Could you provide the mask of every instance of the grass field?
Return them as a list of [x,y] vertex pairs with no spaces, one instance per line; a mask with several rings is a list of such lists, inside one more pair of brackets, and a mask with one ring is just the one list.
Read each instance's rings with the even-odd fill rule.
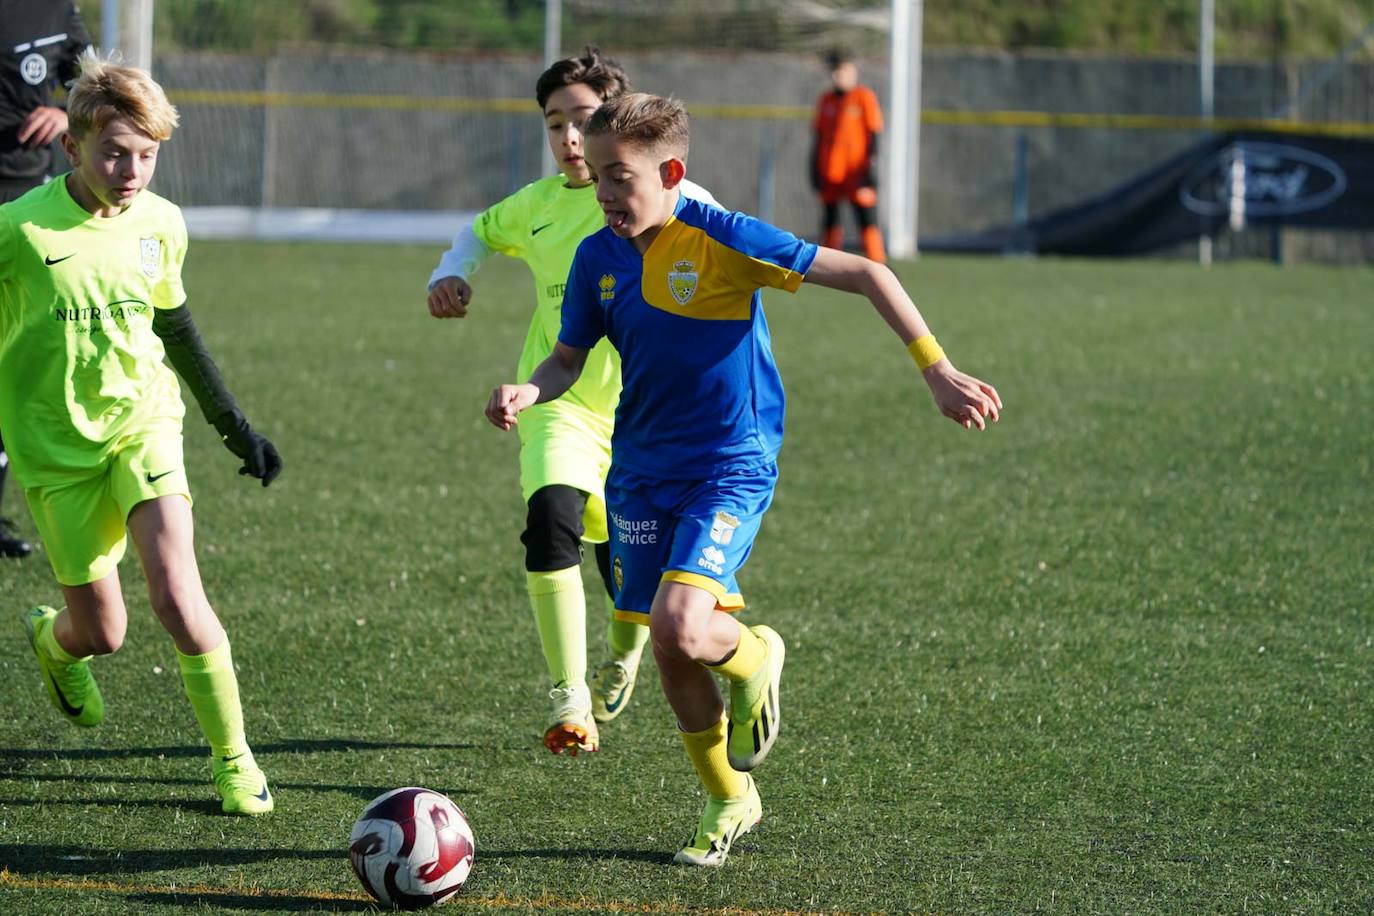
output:
[[491,385],[509,379],[526,323],[529,281],[521,266],[499,262],[482,273],[472,318],[442,324],[427,318],[421,295],[435,249],[207,244],[194,246],[186,280],[198,321],[248,415],[281,446],[287,471],[268,491],[246,481],[192,408],[187,437],[203,578],[232,636],[256,755],[273,780],[278,811],[262,821],[221,818],[170,643],[154,623],[133,557],[122,568],[132,619],[126,648],[95,666],[110,712],[99,730],[76,732],[49,707],[18,621],[28,606],[59,600],[44,558],[0,566],[6,629],[0,657],[0,913],[366,910],[344,854],[348,829],[365,802],[388,788],[419,783],[452,795],[478,835],[477,868],[453,911],[677,913],[726,906],[741,915],[795,910],[1085,913],[1370,912],[1374,897],[1374,272],[1305,267],[928,259],[901,269],[955,361],[998,385],[1007,406],[1001,425],[975,436],[938,417],[902,348],[862,301],[812,289],[765,297],[791,404],[778,495],[743,578],[751,621],[767,620],[788,638],[784,735],[759,777],[766,818],[719,872],[672,868],[669,858],[694,825],[701,802],[651,667],[597,755],[555,759],[539,746],[548,689],[524,596],[515,438],[487,427],[480,410]]

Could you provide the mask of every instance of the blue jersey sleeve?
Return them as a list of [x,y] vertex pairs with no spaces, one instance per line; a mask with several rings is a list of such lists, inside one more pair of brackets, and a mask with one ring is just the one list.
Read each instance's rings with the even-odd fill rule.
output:
[[731,212],[702,207],[697,216],[709,236],[718,243],[740,255],[738,262],[731,265],[732,273],[742,288],[772,287],[795,293],[814,261],[819,247],[784,230],[742,212]]
[[601,290],[593,264],[594,258],[592,250],[594,236],[583,240],[576,252],[565,289],[561,311],[561,327],[558,340],[568,346],[589,350],[606,334],[605,314],[601,299]]

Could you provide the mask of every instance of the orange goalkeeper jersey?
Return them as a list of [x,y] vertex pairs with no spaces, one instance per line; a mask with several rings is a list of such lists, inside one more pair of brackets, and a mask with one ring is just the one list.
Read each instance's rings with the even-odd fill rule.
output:
[[857,86],[845,94],[830,90],[821,95],[817,103],[813,126],[816,136],[818,178],[822,184],[840,185],[866,173],[870,167],[869,157],[872,136],[882,130],[882,115],[875,92],[864,86]]

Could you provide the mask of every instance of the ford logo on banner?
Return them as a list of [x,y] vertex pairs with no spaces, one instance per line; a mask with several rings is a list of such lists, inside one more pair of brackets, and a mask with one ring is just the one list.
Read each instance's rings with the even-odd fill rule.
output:
[[1206,217],[1222,216],[1232,212],[1239,205],[1248,217],[1288,216],[1319,209],[1339,198],[1347,188],[1347,175],[1333,159],[1304,148],[1278,143],[1238,141],[1225,147],[1187,176],[1179,190],[1181,203],[1190,211]]

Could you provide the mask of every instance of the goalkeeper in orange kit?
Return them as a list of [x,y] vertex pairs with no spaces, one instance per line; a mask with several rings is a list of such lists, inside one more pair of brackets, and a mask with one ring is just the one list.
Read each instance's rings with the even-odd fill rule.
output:
[[814,134],[811,161],[811,181],[823,204],[822,246],[841,248],[843,232],[840,220],[840,203],[849,200],[855,211],[865,255],[875,262],[885,263],[885,252],[881,233],[876,223],[876,160],[878,136],[882,129],[882,115],[876,95],[872,90],[859,84],[857,66],[845,52],[836,50],[827,57],[833,84],[818,100],[813,121]]

